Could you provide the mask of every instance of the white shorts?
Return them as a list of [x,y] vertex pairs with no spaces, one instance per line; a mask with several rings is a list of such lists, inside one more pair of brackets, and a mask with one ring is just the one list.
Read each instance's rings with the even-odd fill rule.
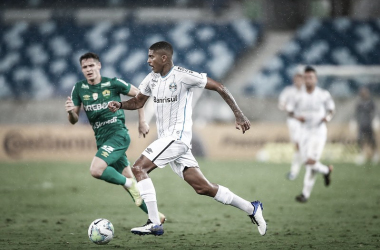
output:
[[183,179],[183,172],[186,167],[195,167],[200,168],[198,163],[192,154],[191,150],[186,144],[181,141],[171,137],[167,137],[158,139],[152,143],[141,153],[154,163],[157,167],[162,168],[169,164],[174,172]]
[[298,143],[300,139],[301,123],[297,120],[293,118],[288,118],[287,121],[287,125],[289,130],[289,134],[290,140],[292,143]]
[[322,155],[324,147],[326,142],[327,136],[327,129],[323,128],[316,131],[312,131],[304,130],[301,132],[300,141],[300,150],[302,157],[302,158],[305,162],[309,159],[316,160],[314,161],[319,161]]

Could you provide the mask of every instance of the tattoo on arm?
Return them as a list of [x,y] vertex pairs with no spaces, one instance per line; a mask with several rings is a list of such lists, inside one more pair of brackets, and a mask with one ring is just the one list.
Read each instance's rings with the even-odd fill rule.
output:
[[219,87],[217,91],[228,105],[229,105],[231,109],[235,115],[235,116],[243,114],[242,113],[242,112],[237,104],[235,100],[227,88],[223,85]]

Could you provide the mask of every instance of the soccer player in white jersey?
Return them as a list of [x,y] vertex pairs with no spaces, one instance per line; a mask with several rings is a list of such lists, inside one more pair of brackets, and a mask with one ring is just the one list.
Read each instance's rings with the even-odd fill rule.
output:
[[[287,175],[288,180],[294,180],[298,176],[300,169],[302,165],[302,159],[299,148],[300,122],[293,117],[288,116],[287,121],[287,125],[289,130],[289,134],[290,140],[294,145],[295,150],[291,166],[290,171]],[[279,102],[278,106],[281,111],[286,111],[286,105],[292,101],[303,86],[304,81],[302,73],[296,73],[293,77],[293,84],[284,88],[284,90],[280,93],[279,98]]]
[[174,65],[172,60],[173,49],[170,43],[163,41],[150,45],[148,53],[148,63],[154,71],[147,75],[140,85],[140,94],[126,102],[109,102],[109,109],[114,112],[120,109],[134,110],[143,107],[149,97],[153,97],[156,116],[158,139],[149,145],[135,163],[132,170],[137,180],[140,193],[148,208],[149,220],[144,226],[133,228],[130,232],[140,235],[150,234],[155,235],[161,235],[165,232],[159,220],[155,188],[148,174],[157,167],[162,168],[169,164],[174,172],[186,181],[189,185],[193,187],[197,194],[209,196],[224,204],[233,206],[245,211],[252,221],[258,228],[260,235],[266,235],[266,223],[262,214],[263,207],[260,201],[250,202],[238,196],[225,187],[209,182],[202,173],[196,160],[191,151],[192,125],[192,97],[194,88],[204,88],[218,92],[234,113],[236,120],[236,128],[245,133],[250,127],[250,122],[242,112],[226,87],[210,78],[204,73],[200,74]]
[[332,171],[332,165],[328,166],[324,165],[319,161],[325,145],[327,134],[327,130],[326,123],[330,121],[333,115],[335,108],[334,102],[329,92],[316,86],[317,82],[317,77],[315,69],[309,66],[307,66],[304,73],[305,89],[298,93],[292,102],[287,105],[287,109],[291,117],[293,117],[301,122],[300,147],[302,157],[306,166],[303,189],[301,194],[296,197],[296,201],[304,203],[309,199],[318,173],[323,174],[324,178],[325,186],[330,186],[330,175]]

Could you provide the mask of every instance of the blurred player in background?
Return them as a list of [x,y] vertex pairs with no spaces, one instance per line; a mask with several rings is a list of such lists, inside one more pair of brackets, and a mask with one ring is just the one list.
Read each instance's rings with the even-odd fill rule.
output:
[[356,119],[358,126],[358,143],[361,153],[358,163],[363,164],[367,159],[366,155],[364,151],[364,145],[366,144],[370,147],[372,155],[372,162],[377,163],[379,159],[377,152],[376,136],[372,126],[376,113],[376,108],[374,103],[370,95],[369,89],[363,86],[360,90],[359,95],[360,98],[356,106]]
[[[90,52],[81,56],[79,61],[81,66],[82,72],[86,79],[76,83],[72,90],[71,97],[68,97],[64,107],[68,113],[68,119],[71,124],[78,123],[80,108],[82,104],[91,125],[94,131],[98,150],[90,166],[90,172],[92,176],[110,183],[123,186],[124,189],[128,191],[137,206],[141,208],[144,212],[148,212],[145,204],[141,197],[128,160],[126,156],[126,152],[130,143],[130,137],[127,129],[125,125],[125,116],[123,111],[119,111],[115,113],[108,111],[108,102],[113,101],[120,101],[120,94],[126,95],[132,97],[136,96],[139,91],[136,87],[120,79],[112,78],[102,77],[100,73],[101,65],[98,55]],[[149,126],[145,121],[143,108],[138,110],[139,116],[139,134],[145,136],[149,131]],[[166,218],[160,213],[160,220],[163,222]]]
[[[290,171],[287,175],[288,180],[294,180],[298,175],[303,162],[302,163],[302,159],[299,148],[299,144],[300,122],[293,117],[288,116],[287,120],[287,124],[289,131],[289,136],[291,141],[294,145],[295,150],[291,166]],[[293,85],[285,87],[281,93],[279,97],[279,102],[278,106],[281,111],[286,111],[286,107],[288,103],[289,103],[294,99],[298,92],[300,92],[304,82],[303,74],[297,72],[293,77]]]
[[149,73],[139,86],[140,92],[136,97],[124,102],[109,102],[110,111],[117,112],[121,109],[135,110],[143,107],[148,98],[152,95],[156,112],[157,133],[159,138],[148,146],[133,166],[133,172],[138,182],[140,192],[147,205],[149,213],[149,220],[144,226],[131,229],[131,233],[142,235],[148,234],[161,235],[165,232],[158,216],[156,193],[153,183],[148,174],[156,168],[162,168],[169,164],[174,172],[188,183],[198,194],[213,197],[216,201],[239,208],[247,213],[253,223],[257,224],[260,235],[266,235],[266,223],[262,214],[262,203],[258,201],[250,202],[241,198],[225,187],[209,182],[199,168],[198,164],[191,151],[192,127],[192,101],[193,89],[198,88],[216,91],[231,108],[235,116],[237,129],[241,129],[243,133],[250,128],[250,122],[242,112],[226,87],[205,75],[173,65],[173,49],[170,43],[164,41],[153,44],[148,51],[148,63],[152,68],[153,72]]
[[319,161],[325,145],[327,136],[327,130],[326,123],[331,120],[335,109],[335,104],[329,92],[316,86],[317,82],[317,77],[315,69],[307,65],[304,72],[305,89],[298,93],[294,99],[287,105],[287,109],[291,117],[293,117],[301,122],[300,147],[301,154],[306,167],[303,190],[301,194],[295,197],[298,202],[306,202],[309,198],[316,180],[317,174],[319,173],[323,174],[324,178],[325,186],[330,186],[330,177],[332,170],[332,165],[328,166],[324,165]]

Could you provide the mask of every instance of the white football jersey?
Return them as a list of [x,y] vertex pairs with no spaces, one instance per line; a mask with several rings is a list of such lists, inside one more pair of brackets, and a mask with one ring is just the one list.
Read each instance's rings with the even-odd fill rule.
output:
[[321,120],[327,115],[327,111],[331,111],[335,110],[335,104],[330,94],[327,90],[322,89],[316,86],[314,90],[311,94],[307,93],[306,89],[303,89],[299,92],[297,94],[293,100],[287,104],[287,111],[296,113],[297,115],[305,118],[305,122],[301,126],[307,129],[312,129],[321,127],[325,126],[325,123],[321,123]]
[[152,96],[154,104],[158,137],[161,138],[170,136],[182,141],[191,148],[192,130],[192,100],[193,92],[192,88],[204,88],[207,82],[207,74],[203,73],[198,73],[175,65],[166,76],[161,76],[160,74],[152,72],[145,77],[139,87],[141,94],[148,96]]
[[293,85],[289,86],[288,86],[283,89],[279,96],[279,101],[278,106],[280,110],[284,110],[286,109],[286,105],[294,99],[296,95],[300,90],[298,89]]

